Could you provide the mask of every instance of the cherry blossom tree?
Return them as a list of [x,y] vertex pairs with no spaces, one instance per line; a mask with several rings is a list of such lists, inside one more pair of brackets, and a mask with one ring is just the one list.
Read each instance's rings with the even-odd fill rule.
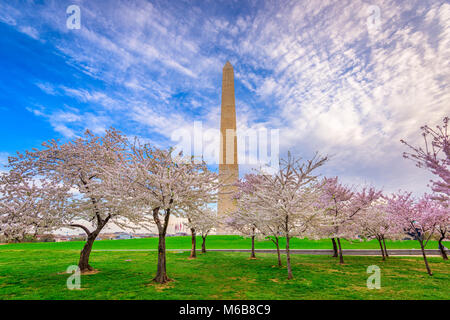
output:
[[412,146],[402,139],[401,142],[406,145],[412,150],[410,153],[406,152],[404,154],[405,158],[413,160],[419,168],[428,168],[436,177],[436,180],[431,181],[431,187],[434,192],[438,194],[436,198],[448,204],[450,197],[450,143],[448,129],[449,117],[445,117],[443,120],[443,126],[438,126],[434,129],[426,125],[421,128],[425,146],[421,147]]
[[293,237],[304,237],[314,230],[314,225],[320,217],[319,211],[316,210],[314,205],[317,201],[317,175],[313,173],[327,161],[327,157],[323,157],[316,155],[310,160],[303,162],[301,158],[297,158],[288,153],[288,158],[280,160],[279,169],[277,172],[271,175],[261,173],[259,182],[253,185],[254,191],[252,191],[254,208],[264,214],[272,215],[271,220],[279,220],[281,234],[286,238],[286,258],[288,275],[288,279],[293,279],[290,257],[290,239]]
[[66,199],[68,190],[50,183],[42,179],[40,180],[30,178],[20,172],[12,170],[0,175],[0,234],[8,241],[20,242],[27,235],[35,235],[47,231],[54,230],[59,224],[60,217],[64,215],[65,211]]
[[[140,224],[142,215],[138,214],[133,208],[133,203],[129,197],[129,185],[119,184],[105,174],[105,168],[118,166],[119,154],[125,150],[125,137],[116,130],[112,129],[107,131],[103,137],[93,135],[90,131],[86,131],[84,136],[62,144],[55,140],[44,142],[42,150],[34,149],[11,159],[10,166],[13,171],[20,172],[27,177],[41,177],[46,183],[47,192],[57,191],[56,186],[60,186],[61,192],[60,197],[65,196],[65,201],[68,202],[64,214],[57,219],[60,227],[80,228],[87,234],[87,240],[80,254],[79,267],[82,273],[94,270],[89,263],[90,254],[95,240],[104,227],[113,219],[115,224],[129,227],[131,222]],[[69,188],[71,192],[66,192]]]
[[[196,239],[197,233],[200,233],[202,240],[202,252],[204,252],[206,238],[209,232],[217,225],[217,221],[215,212],[206,205],[206,198],[201,198],[195,205],[191,205],[195,203],[193,203],[185,208],[179,209],[179,214],[188,220],[184,223],[191,232],[191,253],[189,258],[192,259],[196,258]],[[212,200],[215,198],[213,194],[211,194],[208,200]]]
[[237,203],[237,210],[233,214],[233,218],[234,224],[231,226],[240,231],[240,233],[251,237],[251,258],[256,259],[255,250],[255,239],[267,236],[264,232],[268,231],[263,228],[269,216],[264,210],[264,209],[257,205],[257,200],[254,194],[256,187],[261,181],[261,176],[256,174],[246,174],[244,178],[236,182],[237,192],[233,197]]
[[427,125],[421,126],[422,136],[424,140],[423,147],[417,147],[410,144],[403,140],[400,141],[410,148],[412,152],[404,152],[404,157],[414,161],[418,167],[427,169],[436,176],[436,179],[431,181],[431,188],[435,194],[432,198],[441,201],[442,210],[440,210],[440,222],[437,228],[439,236],[439,248],[442,256],[445,260],[448,259],[441,241],[448,237],[450,214],[449,207],[450,209],[450,143],[448,129],[449,117],[444,117],[442,126],[438,125],[433,129]]
[[[245,221],[246,225],[252,226],[263,236],[270,239],[275,244],[277,251],[278,265],[282,267],[279,239],[282,233],[282,223],[281,219],[277,219],[277,216],[265,211],[262,207],[258,206],[257,200],[253,194],[257,184],[262,180],[261,176],[254,174],[246,174],[244,178],[237,183],[238,191],[234,198],[237,200],[238,213],[240,221]],[[252,239],[252,256],[254,256],[254,236]]]
[[425,248],[428,242],[433,236],[439,222],[439,208],[437,208],[435,202],[430,195],[425,195],[418,200],[413,197],[411,193],[404,192],[404,193],[393,194],[393,195],[387,198],[390,215],[397,232],[400,233],[404,232],[414,236],[420,244],[423,257],[428,274],[431,276],[432,274],[425,252]]
[[158,229],[159,236],[157,272],[154,281],[160,283],[170,281],[166,271],[166,250],[165,241],[168,224],[171,215],[181,215],[186,208],[192,208],[203,200],[207,203],[212,194],[217,194],[217,174],[208,170],[205,162],[185,157],[181,154],[175,154],[173,149],[159,149],[146,144],[140,144],[138,139],[129,148],[122,159],[118,173],[113,169],[110,174],[122,177],[133,184],[134,188],[133,200],[143,209],[144,215],[150,214]]
[[319,205],[324,208],[324,214],[328,221],[319,227],[319,231],[324,238],[331,238],[333,249],[333,257],[338,257],[340,252],[335,236],[337,233],[342,222],[338,221],[339,215],[339,204],[348,203],[353,195],[353,193],[350,188],[343,186],[338,183],[338,177],[332,178],[324,178],[322,182]]
[[251,252],[250,259],[256,259],[255,248],[255,239],[261,236],[258,231],[253,219],[249,219],[252,212],[248,210],[249,208],[242,205],[244,203],[237,199],[237,209],[234,211],[227,212],[227,216],[223,219],[225,226],[235,231],[241,235],[245,237],[251,237]]
[[388,257],[388,253],[386,247],[385,239],[395,237],[391,219],[386,203],[383,201],[376,201],[364,209],[357,215],[354,221],[357,230],[359,230],[359,234],[366,239],[376,239],[379,243],[383,262]]
[[444,260],[449,260],[444,246],[441,242],[446,239],[450,241],[450,213],[449,211],[450,205],[445,205],[441,202],[437,203],[435,201],[437,220],[438,222],[436,231],[438,235],[438,240],[439,248],[441,255]]
[[[372,187],[368,188],[364,188],[360,191],[355,191],[351,188],[340,183],[337,177],[333,178],[324,178],[321,191],[319,204],[324,210],[325,223],[321,225],[319,229],[323,236],[332,239],[336,239],[340,263],[344,263],[342,248],[340,239],[356,239],[359,235],[354,220],[361,211],[369,206],[382,195],[382,192]],[[335,249],[335,244],[333,241],[333,246]]]
[[261,220],[258,224],[258,230],[267,238],[271,240],[274,244],[276,248],[277,252],[278,266],[282,267],[281,253],[280,246],[280,238],[283,234],[282,229],[283,226],[280,219],[267,219]]
[[[197,208],[194,212],[191,217],[186,224],[189,229],[193,230],[192,234],[199,233],[202,239],[201,252],[206,254],[206,239],[209,233],[218,226],[217,212],[211,208],[205,205],[204,205]],[[192,251],[196,252],[195,251],[195,239],[192,240],[194,244],[191,253],[191,257],[193,256]]]
[[193,259],[196,258],[196,244],[197,226],[196,224],[197,220],[194,211],[195,210],[189,209],[185,211],[184,212],[184,216],[186,217],[187,221],[186,226],[190,229],[191,233],[191,252],[189,258],[189,259]]

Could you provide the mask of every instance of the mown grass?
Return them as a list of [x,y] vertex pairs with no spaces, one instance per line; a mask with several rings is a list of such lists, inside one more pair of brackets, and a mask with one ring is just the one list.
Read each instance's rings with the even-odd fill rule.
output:
[[[107,240],[95,241],[93,249],[96,250],[119,249],[156,249],[158,244],[158,238],[146,238],[142,239],[118,240]],[[251,248],[251,239],[238,236],[226,236],[212,235],[207,237],[207,247],[213,249],[247,249]],[[22,243],[16,244],[0,245],[0,253],[2,250],[21,249],[36,249],[69,250],[81,250],[85,242],[77,241],[72,242],[48,243]],[[290,247],[293,249],[332,249],[331,241],[329,239],[317,240],[299,239],[295,238],[290,240]],[[341,241],[343,249],[380,249],[377,240],[365,241],[350,241],[343,240]],[[187,249],[191,248],[191,237],[186,236],[182,237],[166,237],[166,247],[169,249]],[[387,249],[420,249],[419,242],[414,240],[394,241],[386,241]],[[255,249],[274,249],[275,247],[272,241],[268,240],[258,240],[255,245]],[[438,249],[437,241],[430,241],[426,249]],[[280,241],[280,247],[285,247],[285,240],[283,237]],[[197,237],[197,243],[201,246],[201,237]]]
[[[329,256],[292,255],[294,280],[287,280],[286,268],[276,266],[276,254],[258,254],[257,260],[249,260],[249,253],[233,253],[211,252],[199,254],[197,259],[188,260],[189,252],[168,252],[167,257],[168,275],[174,280],[164,285],[154,284],[151,280],[156,270],[157,252],[102,252],[92,252],[91,263],[100,273],[81,276],[81,290],[68,290],[65,284],[69,275],[64,273],[69,265],[77,264],[78,253],[71,249],[52,250],[50,243],[46,249],[36,248],[34,244],[17,246],[3,246],[0,252],[0,299],[450,299],[450,265],[439,257],[429,257],[430,264],[434,274],[431,278],[426,274],[423,261],[420,257],[390,257],[385,263],[377,256],[365,257],[347,256],[345,265],[339,265],[337,260]],[[366,285],[368,275],[366,271],[369,265],[378,265],[381,269],[381,290],[369,290]]]

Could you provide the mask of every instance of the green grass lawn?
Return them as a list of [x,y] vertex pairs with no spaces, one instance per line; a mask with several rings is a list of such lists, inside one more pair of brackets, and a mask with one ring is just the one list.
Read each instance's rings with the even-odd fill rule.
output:
[[[281,268],[276,266],[276,256],[272,254],[259,254],[257,260],[250,260],[247,253],[226,253],[212,252],[201,254],[194,260],[188,260],[189,253],[168,253],[168,274],[174,281],[164,285],[153,284],[151,280],[156,268],[156,252],[94,252],[91,257],[92,265],[101,272],[82,276],[81,284],[82,290],[69,291],[65,286],[68,275],[63,273],[69,265],[77,263],[78,256],[71,250],[5,250],[1,253],[0,268],[0,299],[7,299],[450,299],[450,265],[439,257],[429,258],[434,275],[431,277],[426,274],[421,257],[392,257],[383,263],[379,257],[346,257],[346,265],[339,265],[338,261],[328,256],[310,256],[296,255],[292,257],[294,279],[288,281],[285,267]],[[369,265],[378,265],[381,269],[381,290],[369,290],[366,286],[367,275],[366,270]]]
[[[95,241],[93,250],[111,249],[157,249],[158,238],[145,238],[143,239],[117,240],[107,240]],[[212,235],[207,237],[207,248],[216,249],[251,249],[251,239],[238,236],[220,236]],[[82,250],[84,242],[77,242],[46,243],[28,243],[18,244],[0,245],[0,251],[14,249],[28,249],[77,250]],[[330,239],[319,240],[297,239],[295,238],[290,241],[290,249],[332,249],[332,245]],[[167,237],[166,242],[167,249],[191,249],[191,237],[186,236],[184,237]],[[356,241],[350,242],[343,240],[341,241],[343,249],[380,249],[377,240],[367,241]],[[404,241],[387,241],[387,249],[420,249],[418,241],[412,240],[406,240]],[[256,249],[275,249],[273,242],[269,240],[256,241],[255,245]],[[430,241],[426,249],[438,249],[437,241]],[[285,246],[285,240],[281,238],[280,243],[281,248]],[[201,237],[197,237],[197,243],[201,245]]]
[[[168,274],[174,281],[162,286],[151,282],[156,270],[156,252],[119,251],[115,252],[97,251],[91,254],[91,264],[100,273],[82,276],[81,290],[67,290],[66,281],[69,275],[64,273],[68,266],[77,264],[81,243],[41,243],[6,245],[0,246],[0,299],[450,299],[450,264],[437,257],[429,257],[434,276],[426,275],[422,257],[391,257],[384,263],[378,256],[364,257],[346,256],[346,265],[339,265],[337,260],[329,256],[292,255],[294,279],[288,281],[285,267],[276,267],[276,254],[258,254],[257,260],[249,260],[249,253],[233,253],[211,252],[199,254],[197,259],[188,260],[189,252],[168,252],[167,257]],[[134,240],[98,241],[93,249],[133,249],[156,248],[156,239],[138,239]],[[249,248],[249,240],[234,236],[210,236],[209,248]],[[366,287],[367,269],[371,265],[378,265],[381,269],[381,290],[370,290]],[[331,241],[294,240],[293,248],[330,248]],[[190,244],[189,237],[167,238],[168,248],[188,248]],[[344,242],[344,248],[377,248],[375,242],[351,243]],[[388,248],[416,248],[414,242],[389,242]],[[257,242],[257,248],[272,248],[271,242]]]

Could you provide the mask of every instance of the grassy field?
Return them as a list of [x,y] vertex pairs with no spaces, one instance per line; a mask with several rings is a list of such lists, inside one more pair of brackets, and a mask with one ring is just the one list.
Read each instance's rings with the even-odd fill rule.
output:
[[[143,239],[119,240],[109,240],[95,241],[93,250],[115,249],[157,249],[158,238],[145,238]],[[212,235],[207,238],[207,248],[216,249],[251,249],[251,239],[238,236],[218,236]],[[28,250],[32,249],[37,250],[45,249],[58,250],[81,250],[85,242],[61,242],[59,243],[26,243],[20,244],[0,245],[0,251],[13,249],[15,250],[24,249]],[[327,239],[323,240],[294,239],[289,242],[292,249],[332,249],[331,241]],[[191,248],[191,238],[188,236],[184,237],[167,237],[166,242],[167,249],[187,249]],[[357,241],[350,242],[342,240],[343,249],[379,249],[379,245],[376,240],[359,242]],[[418,241],[409,240],[403,241],[386,241],[387,249],[420,249]],[[269,240],[256,241],[255,245],[256,249],[275,249],[274,244]],[[438,249],[437,241],[430,241],[426,249]],[[286,242],[282,238],[279,246],[284,247]],[[197,243],[201,246],[201,238],[197,236]]]
[[[91,257],[92,265],[100,271],[96,274],[83,275],[81,281],[81,290],[67,290],[66,281],[69,275],[64,273],[68,266],[77,263],[78,254],[71,250],[25,249],[2,249],[0,256],[0,299],[450,299],[450,264],[439,257],[429,258],[434,275],[431,277],[426,274],[422,259],[417,257],[392,257],[383,263],[380,257],[346,257],[346,265],[340,265],[335,258],[327,256],[308,256],[296,255],[292,257],[294,279],[288,281],[285,267],[280,268],[276,266],[276,256],[272,254],[259,254],[257,260],[250,260],[247,253],[227,253],[211,252],[204,254],[199,254],[197,259],[192,260],[188,259],[189,253],[173,252],[167,254],[168,262],[168,274],[174,281],[164,285],[155,284],[151,282],[156,266],[156,252],[93,252]],[[381,290],[370,290],[366,287],[367,269],[369,265],[378,265],[381,269]]]
[[[426,274],[422,259],[418,257],[392,257],[383,263],[380,257],[345,257],[346,265],[341,265],[330,256],[310,256],[296,255],[292,256],[294,279],[288,282],[285,268],[276,267],[276,254],[258,254],[258,260],[248,260],[249,253],[228,253],[210,252],[198,255],[196,260],[188,260],[189,252],[168,252],[168,274],[174,281],[162,286],[151,283],[156,267],[156,252],[119,251],[115,252],[101,251],[107,249],[156,249],[157,238],[144,239],[96,241],[94,251],[91,255],[91,265],[98,269],[100,273],[82,276],[82,290],[71,291],[66,288],[66,281],[69,275],[64,272],[68,266],[76,264],[83,242],[9,244],[0,246],[0,299],[450,299],[450,264],[439,257],[431,257],[430,261],[434,276],[430,277]],[[207,248],[250,248],[250,239],[234,236],[210,236],[207,241]],[[366,286],[368,265],[378,265],[382,271],[381,290],[369,290]],[[331,249],[331,240],[318,241],[293,239],[291,248]],[[178,249],[190,248],[190,237],[168,237],[167,248]],[[379,249],[376,241],[350,243],[344,240],[343,248]],[[388,241],[387,248],[418,248],[417,241]],[[271,241],[257,241],[256,248],[274,248]],[[437,247],[436,243],[430,243],[429,248]]]

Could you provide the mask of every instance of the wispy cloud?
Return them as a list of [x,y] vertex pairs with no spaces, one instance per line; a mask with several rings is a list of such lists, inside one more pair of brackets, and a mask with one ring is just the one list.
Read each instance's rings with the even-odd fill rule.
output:
[[[221,68],[227,59],[235,66],[238,123],[241,128],[254,128],[261,126],[280,130],[281,154],[289,150],[306,157],[316,150],[334,155],[325,174],[338,174],[352,181],[366,181],[391,189],[397,185],[417,191],[424,190],[428,177],[402,160],[399,139],[403,138],[413,143],[420,143],[419,127],[425,123],[434,124],[450,112],[450,5],[444,1],[336,1],[313,1],[217,2],[206,4],[136,1],[113,1],[113,3],[78,1],[82,14],[82,29],[69,31],[65,26],[65,2],[51,2],[45,5],[23,4],[19,10],[6,3],[0,4],[0,21],[33,39],[45,40],[73,71],[60,82],[51,78],[33,79],[33,83],[50,99],[45,109],[35,108],[36,101],[30,101],[29,109],[37,116],[47,120],[55,131],[66,137],[73,137],[89,126],[99,132],[109,125],[117,126],[129,134],[142,136],[160,145],[171,145],[170,133],[181,128],[191,130],[194,120],[202,120],[205,128],[219,128]],[[367,25],[372,4],[380,8],[380,25],[374,30]]]

